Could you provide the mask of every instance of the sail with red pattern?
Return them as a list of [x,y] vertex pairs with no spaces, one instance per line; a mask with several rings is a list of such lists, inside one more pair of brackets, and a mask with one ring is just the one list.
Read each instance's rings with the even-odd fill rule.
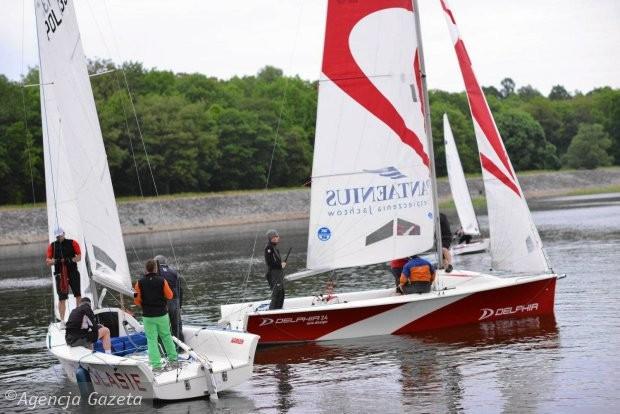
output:
[[547,272],[549,268],[538,232],[534,224],[524,196],[485,97],[474,73],[471,62],[455,21],[454,13],[445,0],[440,0],[455,49],[465,85],[473,122],[483,174],[489,217],[492,262],[495,269],[516,272]]
[[420,85],[414,73],[418,60],[413,9],[411,0],[344,1],[330,0],[328,4],[322,71],[319,86],[319,96],[312,179],[308,258],[308,269],[349,267],[376,263],[425,251],[433,246],[433,204],[427,140],[421,103]]

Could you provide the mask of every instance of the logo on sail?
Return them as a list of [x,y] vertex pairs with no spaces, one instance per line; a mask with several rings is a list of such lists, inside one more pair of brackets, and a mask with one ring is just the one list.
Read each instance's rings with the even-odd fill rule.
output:
[[325,227],[320,227],[317,233],[317,237],[322,241],[326,241],[330,239],[331,237],[331,231],[329,228]]
[[421,230],[419,225],[399,218],[400,219],[392,220],[370,234],[366,236],[366,246],[370,245],[389,238],[395,235],[398,236],[417,236],[421,234]]
[[374,170],[362,170],[365,172],[374,174],[378,174],[381,176],[391,178],[391,179],[395,179],[406,178],[406,175],[402,174],[397,168],[393,166],[390,166],[385,168]]

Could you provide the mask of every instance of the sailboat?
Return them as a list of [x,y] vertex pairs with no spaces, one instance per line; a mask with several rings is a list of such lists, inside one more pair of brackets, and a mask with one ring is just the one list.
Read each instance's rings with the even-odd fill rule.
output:
[[[90,298],[99,321],[111,330],[113,354],[94,351],[85,347],[71,347],[66,344],[64,323],[56,322],[49,324],[46,340],[47,348],[60,362],[70,381],[75,382],[77,369],[86,370],[89,375],[84,377],[98,394],[137,396],[165,400],[174,400],[206,396],[217,398],[219,392],[240,384],[251,377],[258,337],[253,334],[192,326],[184,327],[185,342],[175,340],[182,351],[183,361],[175,365],[175,369],[153,372],[144,351],[146,342],[142,325],[127,311],[121,307],[102,307],[103,300],[108,290],[133,298],[130,274],[108,164],[74,9],[74,2],[70,0],[35,0],[36,23],[40,66],[40,84],[49,239],[54,240],[54,229],[62,226],[68,237],[78,242],[85,260],[79,261],[82,295]],[[76,306],[74,297],[70,296],[67,313]],[[54,282],[53,293],[56,309],[59,303]]]
[[[449,184],[459,220],[461,229],[464,234],[470,236],[480,236],[479,224],[474,209],[454,138],[449,122],[447,114],[443,114],[443,123],[444,139],[448,177]],[[489,239],[483,239],[479,240],[474,240],[467,243],[461,243],[451,246],[451,251],[453,255],[471,254],[483,252],[487,250],[489,246]]]
[[[312,179],[307,261],[307,270],[285,277],[292,280],[323,272],[379,263],[424,252],[434,245],[441,247],[428,101],[417,0],[380,0],[360,2],[329,0],[319,92]],[[268,300],[222,305],[220,324],[258,334],[262,343],[277,343],[332,340],[390,334],[404,334],[465,324],[552,314],[557,276],[547,265],[540,240],[500,139],[494,146],[481,146],[481,154],[494,161],[500,156],[487,150],[501,150],[502,167],[510,169],[508,184],[484,175],[490,211],[493,262],[502,275],[455,269],[450,274],[439,269],[433,289],[429,293],[400,295],[393,288],[286,298],[282,309],[268,310]],[[497,234],[497,216],[511,216],[504,224],[515,228],[508,239]],[[361,277],[349,269],[349,277]]]

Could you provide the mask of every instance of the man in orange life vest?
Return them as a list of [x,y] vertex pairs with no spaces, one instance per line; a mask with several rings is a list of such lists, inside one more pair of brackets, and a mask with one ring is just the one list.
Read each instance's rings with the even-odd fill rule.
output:
[[396,289],[401,293],[405,294],[418,293],[426,293],[430,292],[432,283],[435,278],[435,267],[429,262],[417,256],[412,257],[410,261],[404,266],[401,274],[399,287]]
[[46,262],[48,266],[54,266],[54,270],[56,289],[59,300],[59,312],[61,321],[64,321],[66,309],[66,301],[68,298],[69,286],[76,300],[76,307],[80,304],[81,295],[80,284],[80,275],[77,264],[81,259],[81,252],[79,244],[74,240],[65,238],[65,234],[63,229],[59,227],[55,229],[54,234],[57,240],[49,244],[47,251]]

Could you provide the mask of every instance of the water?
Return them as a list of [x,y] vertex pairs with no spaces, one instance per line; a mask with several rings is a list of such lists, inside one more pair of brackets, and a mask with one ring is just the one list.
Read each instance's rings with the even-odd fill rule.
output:
[[[467,412],[548,413],[617,412],[619,400],[620,340],[620,275],[617,250],[620,245],[620,195],[563,199],[540,204],[533,216],[556,272],[569,274],[557,284],[555,316],[476,325],[410,336],[386,336],[344,341],[258,348],[254,377],[231,392],[222,393],[219,402],[196,400],[155,406],[147,404],[132,408],[132,412],[186,413],[191,412],[348,412]],[[292,248],[289,260],[292,270],[304,266],[307,230],[305,221],[169,233],[177,260],[189,287],[183,314],[186,323],[207,324],[218,321],[218,304],[267,297],[268,291],[262,269],[263,234],[267,227],[276,226],[282,234],[282,252]],[[42,261],[44,245],[2,248],[0,272],[0,380],[3,392],[14,389],[18,395],[77,395],[77,388],[68,382],[62,370],[45,349],[44,340],[51,312],[51,283]],[[132,236],[126,242],[132,273],[138,275],[146,258],[162,253],[174,260],[166,233],[155,236]],[[354,290],[392,286],[392,278],[386,266],[378,265],[354,270],[354,276],[341,272],[337,279],[337,290]],[[291,283],[287,288],[287,295],[322,293],[329,279],[325,276]],[[484,254],[459,258],[458,266],[483,270],[489,264]],[[0,394],[0,412],[26,411],[29,407],[9,400]],[[128,407],[95,407],[95,412],[128,412]],[[40,412],[63,412],[63,407],[38,405]],[[258,265],[254,274],[247,276],[251,262]],[[259,232],[254,259],[252,253],[255,233]],[[68,411],[89,410],[68,406]],[[486,226],[485,217],[481,217],[482,228]]]

